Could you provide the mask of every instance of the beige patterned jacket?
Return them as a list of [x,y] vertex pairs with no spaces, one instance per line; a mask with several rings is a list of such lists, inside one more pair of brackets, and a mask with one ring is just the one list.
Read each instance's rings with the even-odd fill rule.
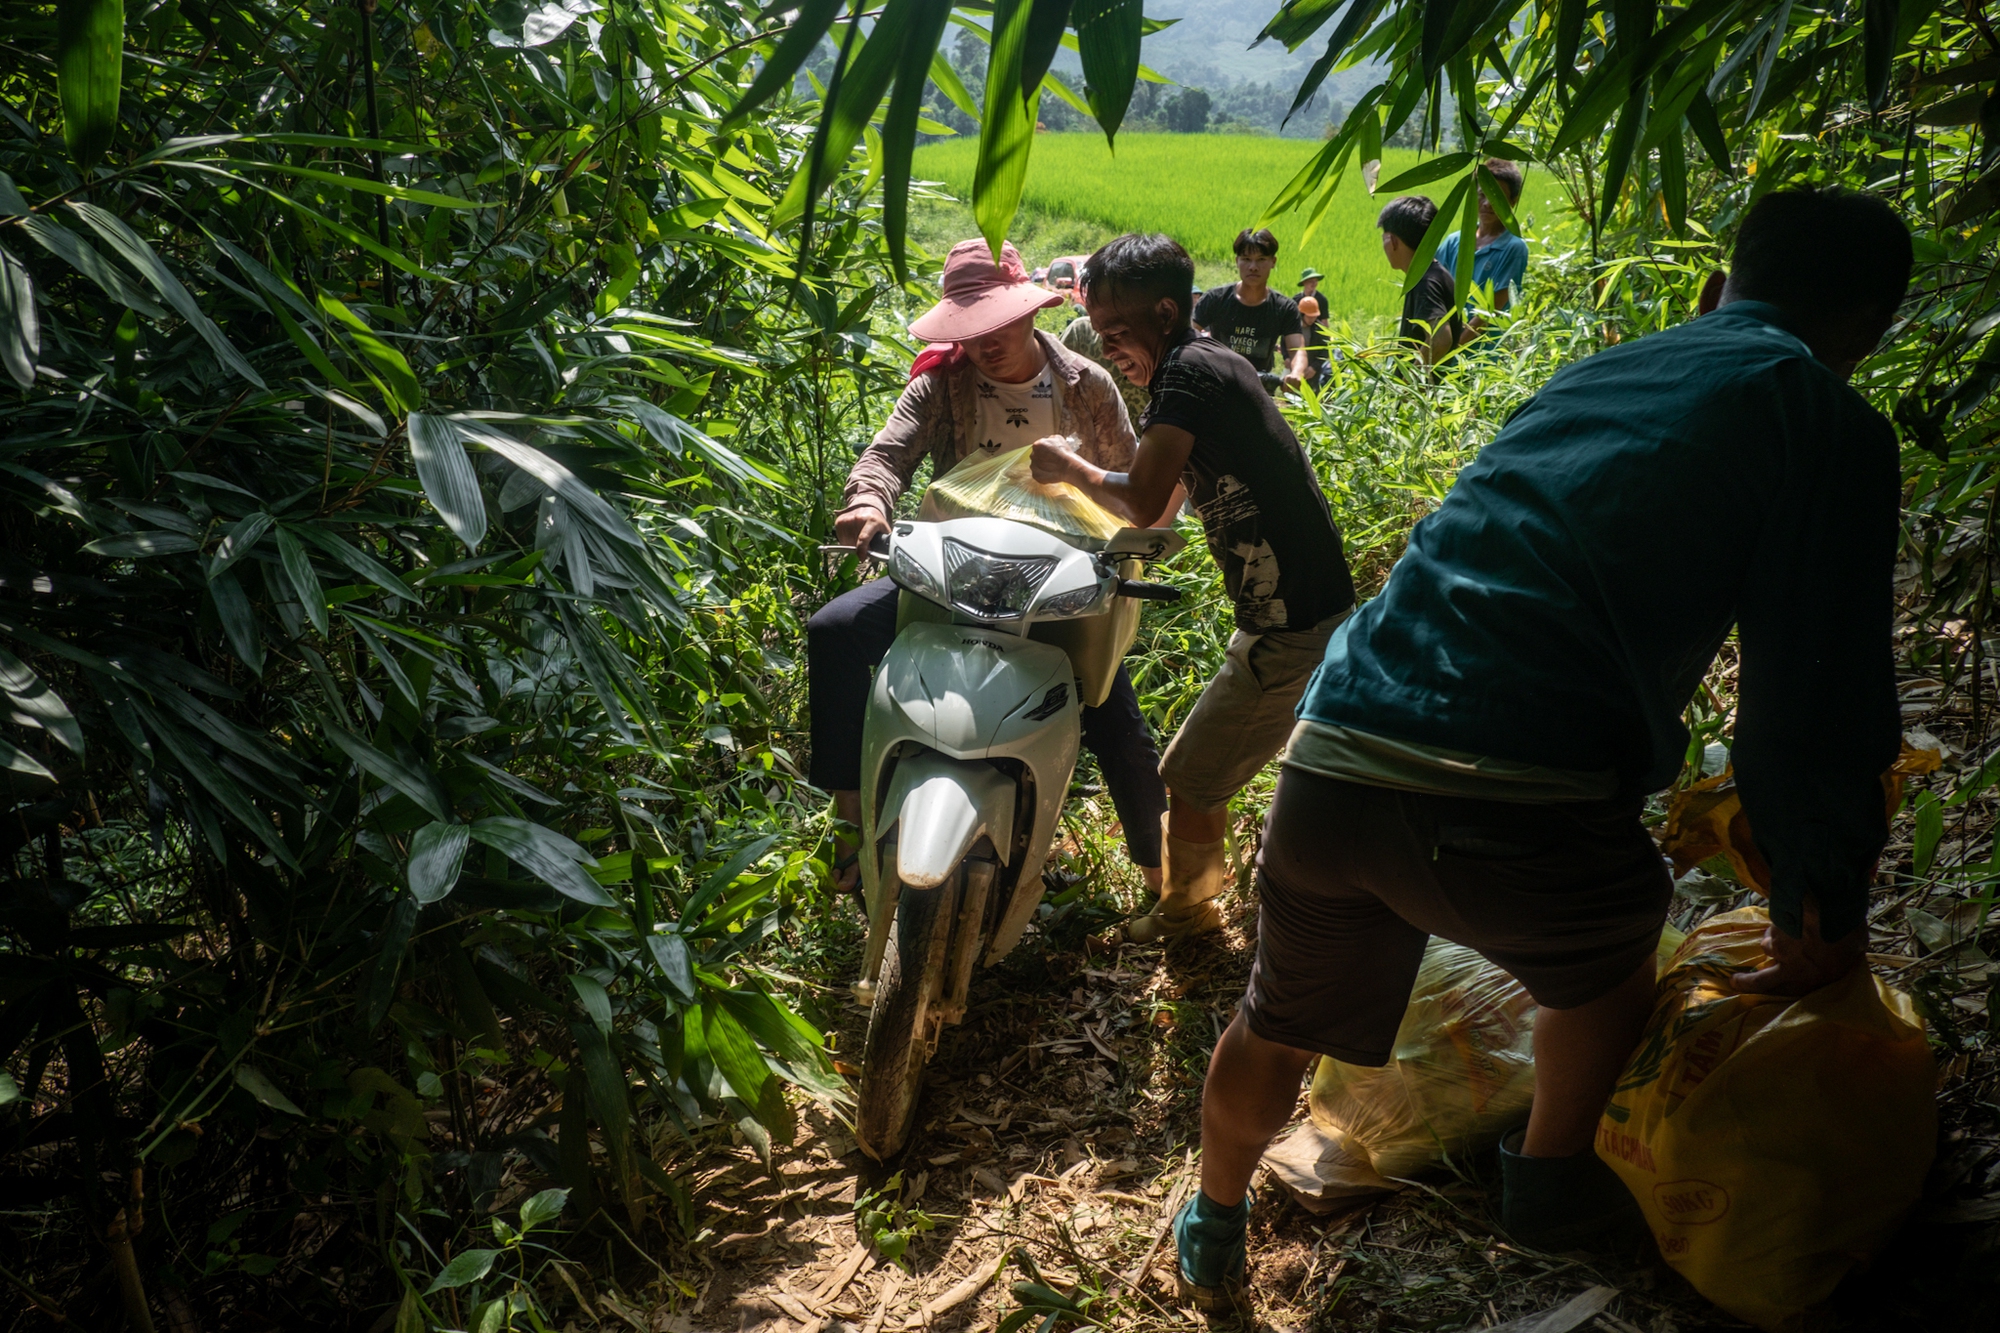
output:
[[[896,502],[926,456],[933,461],[933,478],[941,477],[970,454],[983,453],[978,444],[977,372],[968,360],[955,368],[932,370],[911,381],[900,396],[887,423],[854,464],[843,495],[843,509],[871,502],[886,516],[896,513]],[[1128,468],[1138,444],[1126,408],[1114,381],[1103,369],[1073,352],[1048,333],[1035,330],[1054,371],[1057,434],[1077,437],[1082,457],[1101,467],[1119,472]]]

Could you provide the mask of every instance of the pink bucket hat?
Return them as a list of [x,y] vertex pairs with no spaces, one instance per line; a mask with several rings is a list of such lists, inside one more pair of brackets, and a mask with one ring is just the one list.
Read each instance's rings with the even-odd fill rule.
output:
[[913,335],[933,343],[957,343],[980,337],[1040,309],[1061,305],[1064,297],[1033,284],[1014,245],[1003,241],[997,265],[987,242],[980,238],[958,242],[948,254],[942,277],[943,300],[909,326]]

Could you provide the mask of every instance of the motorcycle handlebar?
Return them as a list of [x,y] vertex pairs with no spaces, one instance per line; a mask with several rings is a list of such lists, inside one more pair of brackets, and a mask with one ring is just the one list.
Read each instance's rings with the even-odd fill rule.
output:
[[883,532],[875,534],[867,549],[867,554],[874,558],[886,560],[890,553],[889,533]]
[[1171,585],[1132,580],[1120,579],[1117,590],[1117,595],[1136,599],[1169,602],[1177,602],[1183,595],[1182,590]]

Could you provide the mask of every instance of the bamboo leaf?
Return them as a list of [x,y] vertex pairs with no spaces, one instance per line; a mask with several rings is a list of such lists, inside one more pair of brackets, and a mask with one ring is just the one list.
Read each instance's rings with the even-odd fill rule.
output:
[[72,200],[66,205],[128,261],[216,353],[218,361],[260,389],[268,386],[200,307],[193,296],[172,274],[148,244],[117,217],[91,204]]
[[451,893],[460,875],[465,853],[470,841],[470,832],[466,825],[434,822],[418,830],[412,837],[407,872],[408,885],[417,902],[426,904],[443,899]]
[[117,125],[120,100],[124,19],[123,0],[57,0],[57,82],[63,117],[63,135],[72,159],[81,168],[93,167],[107,152]]
[[747,115],[790,84],[826,35],[840,8],[840,0],[805,0],[798,7],[777,46],[755,78],[724,118],[722,128],[727,130],[742,122]]
[[261,633],[257,625],[255,613],[235,574],[226,570],[207,579],[207,590],[225,634],[237,656],[259,677],[263,675],[264,653]]
[[39,322],[31,279],[25,267],[4,249],[0,249],[0,366],[4,366],[10,378],[23,390],[34,386],[36,375],[35,366],[40,347]]
[[841,78],[831,113],[824,121],[808,157],[811,170],[798,172],[772,216],[773,225],[782,225],[802,215],[809,200],[816,200],[847,160],[896,75],[904,44],[923,7],[948,2],[944,0],[889,0],[871,32],[853,56]]
[[149,318],[166,319],[168,311],[153,301],[132,281],[74,232],[47,217],[30,214],[19,225],[45,249],[61,258],[90,280],[114,300]]
[[247,1064],[238,1064],[234,1072],[235,1081],[257,1101],[267,1107],[297,1117],[304,1118],[306,1113],[294,1102],[258,1067]]
[[599,1031],[608,1034],[612,1029],[613,1013],[610,998],[604,985],[593,977],[581,973],[570,976],[571,984],[586,1012]]
[[1074,11],[1075,28],[1089,109],[1109,142],[1113,142],[1129,107],[1137,76],[1144,19],[1142,0],[1080,0]]
[[366,178],[291,164],[257,159],[224,157],[215,160],[241,170],[262,170],[331,184],[342,188],[428,206],[462,210],[475,210],[499,207],[496,203],[479,201]]
[[308,554],[299,539],[290,531],[280,525],[276,534],[281,563],[310,621],[322,637],[327,636],[329,628],[325,596]]
[[905,257],[908,213],[908,192],[917,122],[922,112],[926,83],[939,56],[938,45],[950,12],[949,0],[933,0],[918,7],[902,49],[893,90],[882,130],[883,158],[883,226],[898,282],[910,280]]
[[211,580],[219,576],[249,554],[273,524],[272,515],[259,509],[231,526],[209,562],[207,576]]
[[115,558],[141,558],[200,551],[200,542],[184,533],[161,530],[148,530],[100,538],[83,545],[81,550],[86,553]]
[[462,439],[495,452],[560,496],[576,512],[608,536],[637,548],[644,544],[627,521],[601,497],[556,460],[500,431],[464,415],[455,415],[448,419],[456,426]]
[[655,933],[646,938],[648,951],[660,973],[683,1000],[694,1000],[696,992],[691,956],[685,940],[677,933]]
[[487,514],[478,479],[454,424],[447,419],[424,413],[412,413],[408,419],[408,434],[414,467],[431,504],[469,551],[476,552],[487,531]]
[[1385,0],[1355,0],[1329,39],[1325,50],[1310,68],[1286,114],[1286,122],[1316,94],[1330,71],[1380,10]]
[[1470,152],[1455,152],[1430,159],[1376,186],[1377,192],[1398,193],[1407,191],[1417,186],[1463,170],[1476,160],[1477,155]]
[[760,1108],[766,1100],[766,1088],[773,1080],[773,1076],[754,1040],[732,1013],[720,1003],[706,1003],[698,1011],[701,1031],[709,1053],[724,1078],[739,1099],[752,1108]]
[[1685,145],[1681,134],[1676,132],[1665,137],[1659,146],[1659,160],[1662,200],[1669,224],[1677,236],[1685,237],[1687,196]]
[[1456,218],[1474,178],[1469,174],[1458,181],[1439,208],[1417,249],[1406,272],[1402,288],[1405,295],[1419,282],[1427,271],[1443,238],[1457,225]]
[[1899,0],[1865,0],[1863,8],[1864,84],[1871,109],[1879,110],[1886,99],[1891,66],[1899,47]]
[[358,767],[405,796],[440,822],[450,822],[448,804],[435,781],[427,771],[379,748],[337,726],[327,726],[325,733]]
[[0,695],[4,695],[10,709],[10,720],[19,725],[43,730],[74,755],[81,756],[84,752],[84,737],[81,728],[64,700],[23,662],[5,649],[0,649]]
[[1588,7],[1588,0],[1559,0],[1555,23],[1555,43],[1553,66],[1560,86],[1566,87],[1577,81],[1576,63]]
[[974,187],[974,218],[996,259],[1016,213],[1024,186],[1035,127],[1028,101],[1021,98],[1020,89],[1026,47],[1033,24],[1033,0],[996,0],[992,44]]
[[496,816],[478,820],[469,828],[472,839],[499,851],[564,895],[594,906],[616,907],[617,900],[581,868],[596,863],[578,844],[551,829],[514,817]]
[[33,755],[0,736],[0,768],[49,780],[55,782],[55,774]]
[[1686,120],[1713,165],[1726,176],[1734,175],[1727,140],[1709,95],[1705,91],[1699,93],[1690,101],[1686,113]]
[[1056,53],[1062,46],[1073,0],[1033,0],[1029,30],[1023,45],[1022,63],[1019,78],[1019,89],[1024,102],[1033,107]]
[[413,933],[420,905],[411,893],[397,895],[375,942],[376,954],[362,993],[362,1020],[366,1031],[374,1031],[386,1017],[394,998],[395,981]]

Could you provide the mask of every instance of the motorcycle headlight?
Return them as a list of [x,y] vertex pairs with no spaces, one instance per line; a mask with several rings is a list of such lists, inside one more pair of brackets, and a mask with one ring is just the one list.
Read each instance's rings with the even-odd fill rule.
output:
[[1097,584],[1050,596],[1037,605],[1036,611],[1039,616],[1059,618],[1083,615],[1095,609],[1103,599],[1103,589]]
[[1059,563],[1052,557],[1005,557],[988,554],[950,537],[944,541],[950,605],[957,609],[985,620],[1009,620],[1022,618],[1036,593]]
[[931,573],[900,544],[895,550],[890,562],[889,573],[891,578],[898,586],[935,602],[942,603],[946,600],[944,593]]

